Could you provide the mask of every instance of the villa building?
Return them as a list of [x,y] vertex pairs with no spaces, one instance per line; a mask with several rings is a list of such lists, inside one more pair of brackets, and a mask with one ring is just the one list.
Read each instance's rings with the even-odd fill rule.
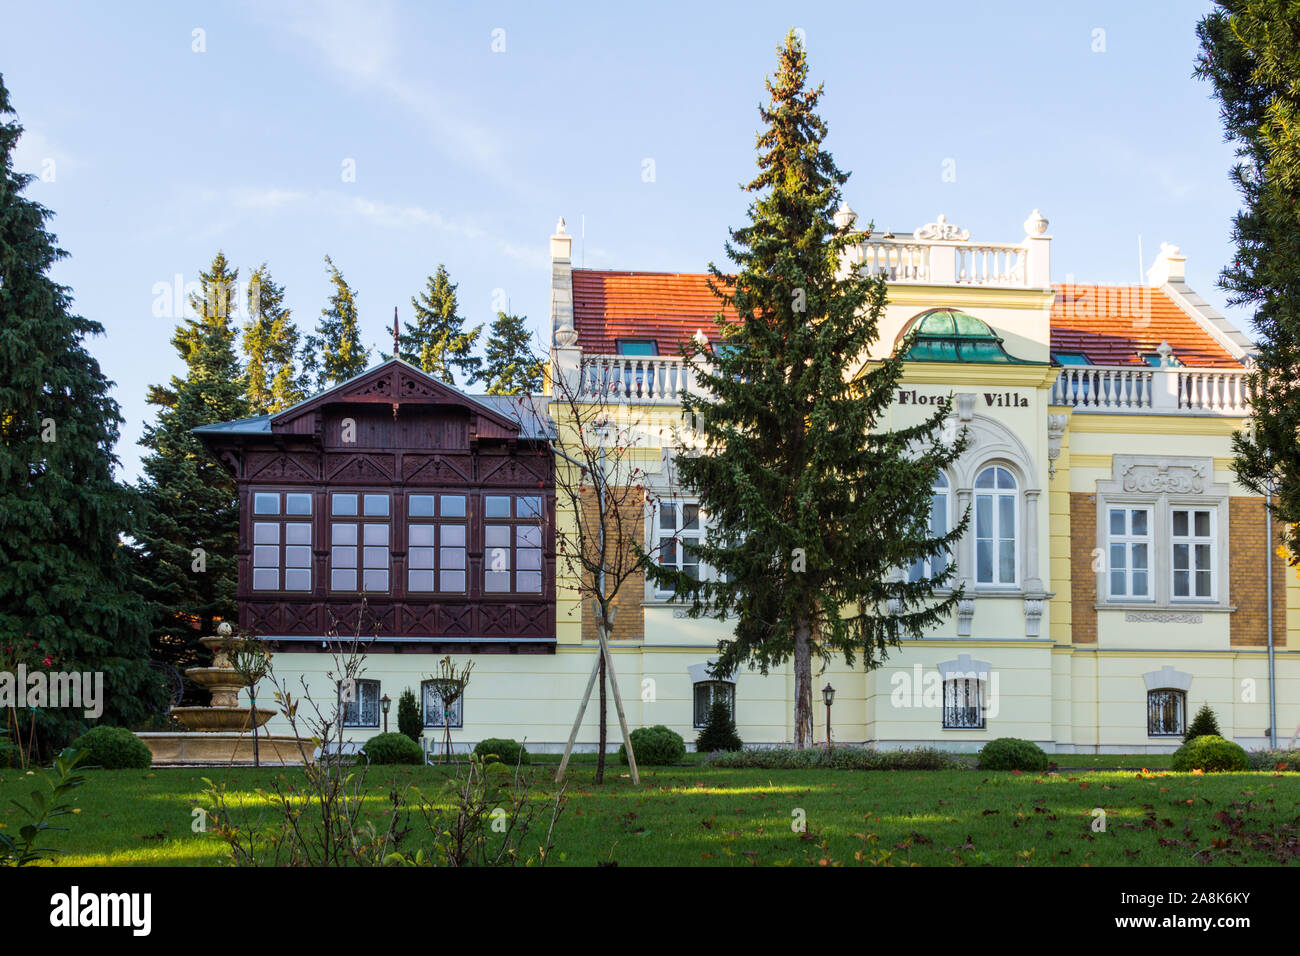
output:
[[[1034,211],[1017,243],[979,242],[941,217],[907,235],[861,234],[845,263],[885,276],[889,295],[876,359],[916,331],[888,426],[918,422],[951,395],[953,432],[965,428],[969,447],[933,489],[932,523],[942,533],[970,509],[969,532],[950,556],[965,592],[953,617],[922,640],[906,641],[874,672],[833,664],[813,678],[835,688],[831,733],[834,742],[974,750],[996,736],[1031,738],[1050,752],[1157,752],[1174,748],[1196,708],[1210,703],[1225,734],[1250,748],[1267,745],[1274,713],[1283,744],[1300,724],[1300,585],[1280,551],[1263,502],[1233,479],[1231,435],[1246,426],[1250,341],[1185,285],[1183,256],[1165,244],[1142,286],[1052,285],[1048,223]],[[362,742],[381,728],[380,701],[410,688],[421,696],[429,737],[442,733],[442,708],[428,680],[441,656],[474,655],[474,676],[450,718],[458,746],[489,737],[515,737],[537,751],[563,749],[595,655],[595,632],[557,556],[555,476],[546,436],[566,407],[554,400],[468,396],[395,359],[282,413],[198,430],[238,479],[240,491],[239,625],[273,642],[277,672],[327,699],[338,691],[326,678],[330,643],[359,634],[369,641],[366,671],[346,712],[347,733]],[[718,304],[705,275],[574,269],[563,221],[551,240],[551,377],[637,424],[639,458],[654,492],[644,514],[645,547],[667,541],[658,558],[690,568],[690,541],[709,535],[709,519],[674,482],[673,455],[682,430],[681,395],[693,386],[680,346],[713,331]],[[713,681],[707,671],[727,622],[688,619],[682,605],[639,576],[624,587],[610,644],[630,727],[667,724],[691,742],[714,696],[729,700],[746,744],[786,743],[793,738],[793,677],[789,668]],[[596,709],[590,706],[578,740],[585,750],[596,746]],[[814,739],[826,739],[825,708],[814,706]],[[836,218],[851,228],[854,214],[845,205]]]

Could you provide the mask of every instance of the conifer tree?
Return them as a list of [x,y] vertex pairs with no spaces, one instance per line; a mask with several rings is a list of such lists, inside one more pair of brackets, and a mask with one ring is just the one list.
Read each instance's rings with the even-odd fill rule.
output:
[[219,620],[236,620],[236,551],[238,543],[238,500],[235,479],[206,449],[192,431],[195,427],[246,417],[249,411],[244,394],[244,376],[236,355],[234,319],[238,273],[218,251],[208,270],[200,273],[201,290],[190,297],[190,313],[178,326],[170,341],[186,365],[184,377],[173,376],[168,386],[151,386],[147,401],[158,408],[155,422],[146,425],[141,444],[149,450],[142,463],[143,528],[137,539],[137,577],[155,612],[154,656],[178,667],[194,666],[201,652],[196,639],[214,633]]
[[[20,661],[32,669],[104,673],[104,722],[127,725],[144,719],[159,701],[159,687],[148,666],[148,609],[133,591],[120,534],[130,533],[130,491],[114,481],[115,447],[122,419],[109,382],[85,346],[87,338],[103,334],[101,323],[73,314],[71,291],[48,277],[53,263],[67,256],[45,225],[53,213],[22,194],[32,176],[14,172],[11,158],[21,133],[0,76],[0,652],[8,666]],[[19,705],[13,709],[24,744],[30,739],[31,721],[36,719],[38,748],[48,754],[84,730],[83,708],[46,707],[33,711]]]
[[838,270],[852,236],[832,219],[846,178],[822,145],[827,128],[815,112],[822,90],[807,88],[805,52],[792,30],[779,53],[779,70],[767,83],[771,103],[759,110],[765,126],[757,138],[759,175],[745,188],[754,195],[747,225],[732,231],[726,249],[739,271],[730,277],[711,265],[714,290],[740,317],[734,325],[718,317],[718,334],[726,346],[702,362],[703,345],[693,346],[689,358],[708,397],[693,391],[684,401],[686,419],[696,421],[699,455],[679,447],[676,467],[686,492],[696,494],[712,529],[697,549],[700,563],[720,573],[705,580],[651,564],[646,573],[691,602],[690,616],[736,617],[734,640],[721,640],[713,676],[724,677],[748,662],[763,671],[792,659],[795,682],[795,745],[811,744],[812,660],[839,657],[874,669],[900,637],[918,637],[953,611],[961,589],[941,599],[934,591],[952,578],[952,565],[936,578],[909,582],[899,572],[913,561],[951,547],[966,527],[966,515],[952,532],[936,539],[929,530],[930,492],[938,472],[961,452],[964,436],[945,444],[942,435],[946,406],[920,424],[888,430],[885,420],[904,367],[897,357],[865,362],[877,339],[887,291],[883,279]]
[[325,258],[333,287],[328,306],[322,310],[315,334],[308,337],[304,354],[304,365],[307,372],[313,379],[316,389],[324,389],[348,380],[365,371],[369,363],[369,349],[362,345],[355,294],[328,254]]
[[530,336],[523,317],[499,312],[490,329],[485,348],[485,360],[479,379],[486,384],[488,394],[509,395],[535,395],[542,391],[544,363],[532,350]]
[[306,398],[307,390],[297,363],[300,345],[300,333],[284,300],[284,288],[273,280],[267,265],[263,263],[251,274],[248,295],[248,319],[243,328],[242,347],[246,360],[245,366],[246,394],[251,415],[278,412]]
[[1234,219],[1235,261],[1221,273],[1220,285],[1230,294],[1232,304],[1253,307],[1259,358],[1249,378],[1253,413],[1252,428],[1234,437],[1235,469],[1242,484],[1260,494],[1272,492],[1274,514],[1282,522],[1292,564],[1300,563],[1300,24],[1292,4],[1280,0],[1234,0],[1221,3],[1197,25],[1203,53],[1195,72],[1211,82],[1220,103],[1226,139],[1235,145],[1239,160],[1229,174],[1242,194],[1243,206]]
[[483,329],[481,324],[468,331],[464,329],[464,319],[458,312],[457,284],[451,282],[445,266],[440,264],[434,274],[428,277],[425,290],[411,300],[415,321],[405,323],[399,342],[401,358],[451,385],[456,385],[455,372],[459,371],[464,378],[463,385],[472,384],[480,372],[481,359],[471,354]]

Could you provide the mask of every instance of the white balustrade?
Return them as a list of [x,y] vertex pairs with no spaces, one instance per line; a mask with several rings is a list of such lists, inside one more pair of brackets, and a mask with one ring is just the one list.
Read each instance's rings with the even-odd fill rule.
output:
[[1177,370],[1179,385],[1178,389],[1179,407],[1192,411],[1209,412],[1227,415],[1248,415],[1249,401],[1246,372],[1232,369],[1192,369],[1182,368]]
[[677,404],[689,387],[690,370],[682,359],[674,357],[644,357],[609,355],[589,355],[582,358],[578,399],[582,400],[648,404]]
[[1249,413],[1247,373],[1244,369],[1205,369],[1140,367],[1067,366],[1062,368],[1051,392],[1051,404],[1071,406],[1082,412],[1140,412],[1150,414],[1190,414],[1245,415]]

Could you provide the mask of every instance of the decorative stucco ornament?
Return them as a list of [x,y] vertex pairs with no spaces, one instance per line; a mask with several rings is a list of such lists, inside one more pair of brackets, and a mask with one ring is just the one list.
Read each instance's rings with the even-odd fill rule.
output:
[[922,226],[914,231],[913,238],[920,240],[935,240],[966,241],[970,239],[970,232],[947,222],[945,215],[939,214],[934,222]]

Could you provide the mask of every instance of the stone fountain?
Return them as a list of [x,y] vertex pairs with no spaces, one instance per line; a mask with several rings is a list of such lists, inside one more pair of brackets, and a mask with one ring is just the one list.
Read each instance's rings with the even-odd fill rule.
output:
[[[253,761],[253,729],[266,723],[277,713],[271,709],[239,707],[239,695],[248,682],[231,666],[230,655],[243,647],[239,638],[232,638],[230,624],[221,623],[218,635],[202,637],[199,642],[213,654],[212,666],[186,669],[186,676],[209,691],[211,699],[209,706],[173,707],[169,712],[187,728],[187,732],[143,732],[137,734],[152,752],[154,765],[251,765]],[[276,736],[258,733],[259,762],[268,766],[301,764],[312,761],[314,749],[312,740],[293,736]]]

